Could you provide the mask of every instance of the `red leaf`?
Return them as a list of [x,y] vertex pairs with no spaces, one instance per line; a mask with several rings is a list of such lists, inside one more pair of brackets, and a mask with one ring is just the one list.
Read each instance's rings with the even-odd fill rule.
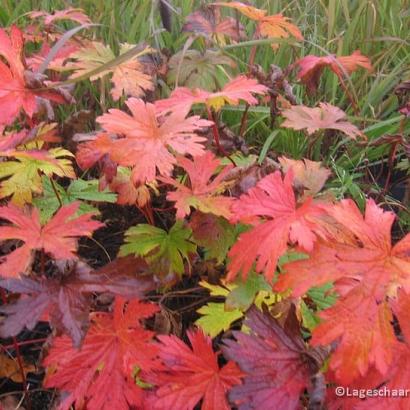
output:
[[219,195],[225,188],[223,183],[223,179],[232,168],[232,166],[225,167],[221,173],[212,180],[211,179],[221,164],[219,159],[216,158],[212,152],[208,151],[204,155],[194,157],[193,161],[183,157],[178,158],[178,165],[185,169],[188,174],[190,183],[190,188],[170,178],[161,178],[159,179],[177,188],[176,192],[169,192],[167,195],[167,200],[174,202],[177,210],[176,218],[183,218],[191,213],[191,207],[198,209],[204,213],[210,213],[227,218],[230,218],[230,207],[233,199]]
[[22,61],[23,43],[23,38],[22,33],[17,27],[12,26],[9,38],[4,29],[0,29],[0,53],[8,63],[8,66],[0,60],[0,81],[2,84],[0,91],[0,124],[8,125],[12,123],[19,114],[22,107],[30,118],[35,111],[36,107],[35,94],[30,90],[26,88],[24,73],[24,66]]
[[135,407],[140,408],[143,402],[144,391],[136,384],[135,375],[144,381],[145,373],[151,371],[156,365],[157,346],[151,342],[154,333],[143,328],[139,321],[154,314],[158,309],[155,305],[133,300],[125,307],[125,300],[118,298],[115,303],[113,314],[103,313],[96,313],[93,317],[93,323],[84,340],[81,351],[72,347],[70,339],[66,336],[55,338],[49,353],[43,364],[49,368],[44,384],[45,388],[57,388],[70,394],[62,400],[59,408],[68,410],[74,403],[76,408],[85,407],[89,410],[128,410]]
[[75,202],[71,204],[63,206],[52,218],[48,223],[41,227],[38,210],[35,208],[27,215],[20,209],[10,204],[8,206],[0,207],[0,217],[9,221],[13,224],[0,227],[0,240],[15,239],[23,241],[23,245],[2,258],[2,263],[0,266],[0,275],[7,277],[14,277],[23,272],[29,267],[32,257],[32,251],[37,250],[41,250],[52,255],[56,259],[77,259],[75,252],[77,248],[77,238],[83,236],[91,236],[93,231],[104,225],[99,222],[91,220],[92,213],[84,214],[79,217],[74,217],[80,203]]
[[224,104],[234,105],[238,105],[241,99],[251,105],[255,105],[258,101],[252,94],[265,94],[268,90],[266,86],[258,84],[257,80],[241,75],[226,84],[221,91],[212,93],[199,89],[192,90],[185,87],[178,87],[172,92],[169,98],[155,101],[155,105],[158,110],[163,112],[176,111],[180,111],[188,113],[193,104],[197,104],[202,103],[218,111]]
[[329,67],[339,78],[344,85],[344,80],[346,76],[351,74],[356,71],[361,67],[371,72],[373,68],[369,59],[357,50],[352,55],[337,57],[332,55],[324,57],[320,57],[312,55],[309,55],[300,59],[295,63],[300,69],[297,76],[308,88],[312,92],[316,91],[318,87],[320,77],[325,67]]
[[37,109],[36,95],[38,96],[58,102],[64,102],[65,100],[61,94],[56,91],[49,90],[41,91],[34,88],[41,88],[45,76],[39,76],[32,72],[25,69],[23,57],[23,47],[24,45],[22,32],[16,27],[12,26],[10,30],[10,35],[9,37],[4,29],[0,29],[0,54],[7,61],[8,65],[0,60],[0,81],[2,84],[0,91],[0,125],[9,125],[16,119],[22,108],[28,117],[32,117]]
[[279,409],[288,410],[301,409],[300,397],[304,390],[311,387],[310,378],[321,368],[326,351],[316,350],[308,350],[299,332],[299,326],[293,309],[289,313],[283,329],[277,320],[268,314],[264,314],[253,306],[247,314],[245,323],[251,330],[250,335],[235,330],[234,334],[236,341],[225,339],[223,352],[226,357],[237,362],[245,374],[243,384],[233,387],[230,394],[231,400],[237,405],[239,410],[252,409],[274,410]]
[[229,410],[226,394],[231,387],[239,383],[243,374],[234,362],[229,362],[220,369],[218,365],[217,356],[212,349],[212,341],[199,330],[187,331],[192,350],[178,338],[174,336],[157,336],[161,342],[159,355],[164,367],[162,371],[157,372],[152,376],[154,381],[158,386],[155,397],[152,402],[152,409],[168,409],[193,410],[199,401],[203,399],[201,410]]
[[320,129],[332,129],[341,131],[351,138],[356,140],[356,136],[363,136],[363,133],[355,126],[346,120],[346,113],[339,108],[327,103],[319,103],[319,107],[310,108],[303,105],[293,106],[289,109],[283,110],[281,114],[286,119],[280,126],[297,130],[306,129],[307,133],[311,135]]
[[229,253],[230,258],[228,279],[233,280],[240,271],[245,278],[255,262],[257,272],[263,272],[268,281],[272,280],[279,257],[286,252],[288,242],[298,244],[304,251],[312,251],[317,235],[325,236],[325,231],[315,220],[325,212],[320,206],[312,202],[311,196],[301,205],[297,206],[295,195],[292,188],[293,174],[290,170],[283,179],[279,171],[268,175],[261,180],[235,203],[232,209],[234,216],[234,220],[240,220],[253,223],[253,228],[246,232],[241,234]]

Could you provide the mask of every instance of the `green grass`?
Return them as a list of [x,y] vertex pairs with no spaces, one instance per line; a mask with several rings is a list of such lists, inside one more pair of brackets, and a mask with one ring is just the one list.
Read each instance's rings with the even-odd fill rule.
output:
[[[352,78],[353,91],[357,96],[362,115],[368,118],[387,118],[395,109],[395,98],[391,92],[399,82],[410,76],[410,4],[409,0],[306,0],[280,1],[257,0],[252,3],[273,13],[282,12],[293,19],[303,32],[306,41],[299,47],[282,47],[276,52],[272,51],[268,45],[260,46],[257,53],[256,62],[266,68],[273,63],[285,68],[298,57],[310,54],[323,54],[323,49],[330,53],[341,54],[351,54],[354,50],[359,49],[371,58],[375,67],[375,72],[368,76],[361,72]],[[53,10],[65,8],[70,5],[83,8],[95,23],[103,24],[101,28],[89,29],[115,48],[121,42],[135,43],[142,41],[176,52],[183,46],[187,36],[181,36],[180,32],[185,16],[198,7],[201,2],[192,0],[173,0],[176,11],[172,13],[173,31],[171,35],[163,30],[155,0],[103,0],[99,1],[89,0],[66,1],[58,0],[3,0],[0,10],[0,23],[5,26],[15,23],[22,24],[25,20],[24,14],[32,10]],[[349,104],[339,86],[336,76],[327,72],[322,79],[320,93],[307,101],[301,86],[296,90],[300,100],[312,104],[319,100],[331,102],[346,108]],[[246,69],[250,47],[236,49],[231,51],[239,61],[239,68]],[[253,23],[247,21],[247,27],[250,31]]]

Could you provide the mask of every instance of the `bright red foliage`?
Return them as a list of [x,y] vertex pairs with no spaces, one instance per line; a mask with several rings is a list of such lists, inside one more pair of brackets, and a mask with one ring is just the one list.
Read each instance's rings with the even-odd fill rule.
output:
[[133,300],[126,305],[125,300],[117,297],[113,313],[95,313],[92,319],[93,323],[88,332],[80,351],[73,348],[70,339],[66,336],[55,338],[48,355],[43,363],[49,368],[44,385],[49,388],[55,387],[70,394],[62,400],[59,410],[68,410],[74,403],[77,409],[85,406],[90,410],[128,410],[133,407],[141,408],[144,397],[144,390],[137,385],[136,380],[144,380],[144,374],[156,367],[156,356],[158,348],[151,341],[154,333],[144,329],[139,321],[154,314],[158,309],[155,305]]
[[152,404],[153,408],[164,410],[168,409],[193,410],[198,402],[203,399],[201,410],[229,410],[226,394],[232,386],[239,384],[243,374],[234,362],[230,361],[220,369],[218,365],[217,356],[212,349],[212,341],[199,330],[187,331],[192,350],[179,339],[174,336],[158,336],[161,343],[159,354],[164,369],[153,376],[153,382],[158,386]]
[[272,281],[278,260],[286,251],[288,242],[299,245],[305,251],[311,251],[318,235],[324,237],[326,231],[317,223],[317,218],[324,214],[324,209],[313,201],[309,196],[304,203],[298,206],[292,185],[294,179],[293,172],[289,171],[283,179],[279,171],[265,177],[238,200],[232,206],[233,219],[245,222],[252,223],[253,227],[248,231],[241,234],[229,253],[230,261],[229,266],[228,279],[233,280],[240,271],[245,278],[255,262],[257,272],[263,272],[268,281]]
[[64,102],[64,98],[56,92],[35,90],[34,88],[29,86],[29,82],[38,83],[45,78],[43,77],[36,78],[34,73],[26,70],[23,57],[23,48],[24,44],[22,32],[16,27],[12,26],[10,30],[10,35],[9,37],[4,29],[0,29],[0,55],[7,61],[8,65],[1,61],[0,62],[0,126],[10,124],[17,118],[22,108],[29,118],[36,112],[37,106],[36,95],[59,102]]
[[75,252],[77,248],[77,238],[83,236],[91,236],[93,231],[104,225],[100,222],[91,220],[92,213],[85,214],[78,217],[74,216],[79,207],[79,203],[73,202],[72,204],[61,207],[59,211],[42,227],[40,223],[38,210],[35,207],[29,214],[25,214],[22,210],[10,204],[8,206],[0,207],[0,218],[10,221],[13,225],[3,226],[0,227],[0,240],[14,239],[23,240],[24,244],[2,258],[2,263],[0,266],[0,275],[7,277],[12,277],[16,276],[20,273],[25,272],[31,263],[34,250],[41,250],[52,255],[56,259],[77,259]]

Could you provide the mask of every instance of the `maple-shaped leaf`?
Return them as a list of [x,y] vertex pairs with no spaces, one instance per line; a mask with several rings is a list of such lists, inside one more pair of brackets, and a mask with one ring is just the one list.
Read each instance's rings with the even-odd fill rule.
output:
[[44,11],[33,11],[26,14],[30,19],[42,18],[46,26],[50,25],[57,21],[66,20],[74,21],[83,24],[89,24],[92,22],[86,14],[85,14],[83,9],[79,8],[69,8],[62,10],[55,10],[52,14]]
[[[146,90],[154,90],[154,85],[151,76],[145,73],[143,64],[138,59],[145,54],[152,52],[151,48],[145,48],[131,59],[112,68],[101,72],[99,74],[89,77],[92,81],[112,73],[111,81],[114,85],[110,91],[114,100],[118,100],[123,95],[133,97],[140,97],[144,95]],[[98,42],[93,42],[87,47],[81,49],[70,56],[78,61],[67,65],[67,69],[74,69],[75,73],[71,75],[71,79],[86,74],[115,59],[116,57],[110,47]],[[135,45],[125,43],[120,46],[120,55],[132,49]]]
[[282,111],[281,115],[286,119],[281,125],[283,127],[299,130],[306,129],[307,133],[310,135],[321,129],[330,129],[337,130],[342,132],[352,139],[356,139],[357,136],[363,136],[363,134],[357,127],[346,120],[346,114],[344,111],[337,107],[327,103],[319,103],[319,107],[310,108],[303,105],[297,105]]
[[212,152],[208,151],[203,155],[194,157],[192,161],[184,157],[178,157],[178,165],[186,171],[189,177],[189,186],[184,185],[174,179],[162,177],[160,180],[174,186],[176,191],[167,193],[167,200],[175,203],[175,207],[177,211],[176,217],[181,219],[187,216],[191,213],[191,207],[199,210],[204,213],[209,213],[229,219],[230,215],[230,207],[232,203],[232,198],[220,195],[225,190],[226,186],[223,182],[223,179],[232,168],[232,166],[226,166],[216,177],[212,179],[217,170],[221,165],[220,161]]
[[[329,409],[334,410],[348,410],[352,409],[357,410],[365,410],[370,409],[383,410],[387,408],[395,410],[406,410],[408,407],[408,394],[410,387],[407,375],[410,369],[410,346],[409,317],[410,299],[408,294],[402,290],[399,290],[397,297],[389,301],[395,316],[396,340],[393,349],[394,353],[392,362],[388,370],[385,375],[381,374],[375,367],[370,367],[364,376],[354,380],[351,384],[341,384],[347,393],[348,390],[350,394],[337,397],[333,388],[329,388],[327,402]],[[339,385],[341,383],[336,381],[332,371],[328,371],[328,380]],[[365,393],[360,396],[356,393],[360,392]]]
[[229,249],[236,239],[235,228],[229,222],[222,218],[209,213],[206,214],[196,211],[190,217],[189,225],[193,232],[193,241],[199,246],[203,247],[205,251],[205,260],[216,259],[218,264],[222,264],[225,259]]
[[[237,10],[247,17],[257,22],[257,25],[255,35],[261,37],[285,39],[291,36],[298,40],[302,41],[303,37],[298,27],[291,23],[289,18],[285,17],[281,14],[269,15],[265,15],[267,14],[266,10],[262,10],[237,1],[226,3],[228,2],[214,3],[217,6],[223,6],[233,8]],[[272,48],[276,49],[277,45],[272,43]]]
[[[1,337],[15,336],[26,327],[31,331],[44,313],[48,313],[51,326],[68,334],[72,339],[75,346],[79,346],[89,326],[89,315],[92,292],[106,292],[129,297],[141,297],[147,292],[156,288],[152,275],[137,275],[124,272],[110,272],[109,277],[103,272],[91,272],[91,268],[81,262],[75,262],[63,267],[63,271],[58,273],[55,277],[50,279],[11,278],[0,281],[0,287],[12,292],[22,294],[19,300],[15,303],[0,307],[2,313],[7,314],[7,318],[2,321],[0,328]],[[142,261],[134,260],[135,273],[139,265],[142,266]]]
[[117,173],[109,184],[110,189],[118,194],[117,203],[121,205],[136,205],[139,207],[144,207],[151,201],[151,194],[149,188],[152,188],[156,193],[156,186],[155,181],[150,184],[143,184],[136,186],[132,180],[131,169],[124,167],[118,167]]
[[228,255],[230,259],[229,266],[228,279],[232,281],[241,271],[243,278],[247,275],[256,261],[256,272],[263,272],[268,281],[272,281],[279,257],[285,254],[288,242],[299,245],[305,251],[312,251],[317,235],[325,236],[326,234],[322,227],[315,220],[324,213],[323,209],[309,197],[301,204],[297,204],[295,194],[292,187],[294,178],[292,170],[288,172],[283,179],[279,171],[264,177],[252,188],[235,202],[232,208],[233,219],[252,223],[253,227],[248,231],[240,235],[237,241],[231,249]]
[[182,274],[184,271],[184,260],[189,261],[189,255],[196,253],[196,245],[190,239],[192,235],[192,231],[188,228],[183,226],[183,221],[177,221],[168,232],[160,228],[146,224],[138,224],[137,226],[129,228],[125,233],[125,242],[120,249],[120,256],[133,255],[145,257],[148,263],[151,264],[158,273],[173,273]]
[[199,327],[208,335],[213,338],[217,336],[222,332],[228,330],[234,322],[243,317],[243,313],[240,309],[226,310],[224,303],[209,302],[196,311],[202,316],[194,322]]
[[97,122],[108,132],[117,134],[120,138],[112,139],[104,133],[95,140],[80,145],[78,156],[80,166],[89,165],[106,155],[114,162],[120,165],[133,167],[132,175],[134,183],[150,181],[154,180],[157,168],[162,175],[170,175],[176,162],[176,158],[169,150],[181,154],[201,155],[204,151],[204,147],[201,143],[207,139],[196,134],[214,123],[202,119],[198,116],[186,117],[184,112],[175,112],[165,115],[157,110],[153,104],[147,103],[140,99],[130,98],[126,103],[132,115],[126,113],[117,109],[110,109],[109,112],[97,118]]
[[73,217],[79,208],[79,203],[75,202],[71,204],[61,207],[55,215],[43,226],[40,223],[38,210],[34,208],[29,213],[25,213],[20,209],[10,204],[6,206],[0,207],[0,218],[10,221],[11,225],[4,225],[0,227],[0,240],[17,239],[25,243],[24,244],[2,258],[2,263],[0,266],[0,275],[7,277],[14,277],[21,273],[26,271],[32,260],[32,254],[34,250],[41,250],[49,254],[56,259],[76,259],[77,239],[82,236],[91,236],[93,231],[104,225],[100,222],[91,220],[92,214],[85,214],[78,217]]
[[85,201],[94,202],[100,202],[115,203],[117,198],[115,194],[106,189],[99,192],[99,184],[97,180],[90,180],[74,179],[66,189],[56,182],[51,183],[49,178],[42,177],[43,195],[34,199],[33,204],[40,210],[40,222],[44,223],[51,218],[54,213],[60,208],[60,202],[64,205],[77,201],[81,201],[76,215],[79,216],[85,213],[91,212],[99,216],[99,209]]
[[289,310],[283,328],[277,320],[267,313],[263,313],[253,306],[247,314],[245,323],[250,329],[250,334],[234,331],[236,341],[225,339],[222,350],[225,357],[238,363],[241,369],[245,373],[243,384],[233,387],[229,396],[232,402],[241,410],[254,408],[270,410],[283,409],[301,409],[300,397],[304,390],[311,388],[311,378],[321,367],[326,356],[326,349],[309,349],[305,344],[301,336],[294,309]]
[[299,160],[294,160],[283,156],[278,159],[285,174],[291,169],[294,174],[294,183],[296,188],[303,190],[303,197],[316,195],[323,187],[331,172],[326,168],[322,167],[321,162],[313,161],[307,159]]
[[394,332],[390,324],[392,316],[386,297],[395,295],[398,287],[403,287],[406,291],[410,291],[410,282],[408,273],[410,269],[410,234],[392,247],[391,240],[391,227],[395,217],[393,213],[384,211],[375,204],[373,200],[368,200],[364,218],[352,200],[344,200],[339,204],[326,210],[334,220],[350,233],[350,237],[342,234],[336,236],[330,241],[318,241],[308,259],[285,264],[283,270],[287,273],[281,274],[275,288],[279,292],[291,287],[293,296],[303,295],[310,287],[323,285],[328,282],[334,282],[335,289],[341,296],[334,306],[321,312],[322,323],[314,329],[312,343],[325,344],[338,341],[338,346],[330,361],[330,368],[334,371],[338,381],[347,384],[360,376],[364,376],[371,365],[375,366],[380,373],[386,374],[394,353]]
[[183,87],[176,88],[171,94],[169,98],[155,101],[155,105],[157,109],[164,112],[173,111],[182,111],[188,113],[193,105],[198,103],[205,104],[213,109],[218,110],[226,104],[233,105],[238,105],[241,100],[251,105],[255,105],[259,102],[252,94],[257,94],[261,95],[265,94],[268,90],[266,86],[259,84],[257,80],[241,75],[228,82],[221,91],[212,93],[199,89],[191,89]]
[[221,19],[219,9],[211,6],[204,6],[199,10],[192,13],[186,17],[185,23],[182,29],[183,31],[197,34],[214,40],[221,45],[225,44],[224,38],[225,36],[234,40],[237,41],[244,37],[244,27],[232,17],[228,17],[224,19]]
[[330,68],[339,78],[343,85],[346,77],[356,71],[361,67],[370,72],[374,70],[369,59],[369,58],[361,54],[359,50],[356,50],[351,56],[342,56],[338,57],[331,55],[324,57],[309,55],[300,59],[295,63],[300,69],[297,75],[297,78],[308,87],[309,91],[313,92],[317,90],[321,74],[326,67]]
[[42,179],[42,174],[51,177],[55,175],[62,177],[75,178],[75,173],[69,158],[74,156],[71,152],[60,147],[45,151],[41,150],[37,151],[12,151],[0,152],[0,157],[12,158],[11,160],[0,162],[0,176],[3,180],[0,184],[0,198],[11,196],[11,202],[18,206],[22,206],[27,203],[32,203],[32,199],[33,194],[40,194],[43,192]]
[[212,349],[212,341],[210,337],[204,335],[201,330],[189,330],[187,333],[192,349],[173,335],[167,336],[161,335],[157,336],[161,343],[159,349],[159,357],[165,369],[154,373],[152,380],[157,386],[155,393],[155,398],[152,403],[154,409],[174,409],[193,410],[202,398],[201,410],[212,410],[217,409],[226,410],[230,409],[226,396],[227,392],[235,385],[241,382],[242,373],[234,362],[230,361],[223,367],[219,368],[217,356]]
[[187,87],[194,88],[198,87],[210,91],[216,90],[219,83],[217,72],[218,74],[217,66],[223,66],[224,71],[228,68],[235,68],[237,64],[230,58],[219,51],[207,50],[204,53],[197,50],[189,50],[185,52],[180,51],[172,56],[168,62],[169,68],[167,75],[167,81],[172,85],[183,85]]
[[8,62],[9,66],[0,60],[0,80],[3,85],[0,91],[0,124],[5,125],[11,124],[18,115],[22,107],[28,116],[32,116],[36,108],[35,94],[26,88],[24,73],[24,66],[22,61],[23,43],[23,39],[21,31],[17,27],[12,26],[9,37],[4,29],[0,29],[0,54]]
[[28,117],[32,117],[38,108],[36,98],[37,96],[53,100],[60,103],[65,101],[62,95],[55,91],[49,90],[36,90],[33,85],[40,89],[44,76],[37,76],[33,73],[25,69],[23,57],[23,50],[24,44],[22,32],[16,27],[12,26],[10,30],[10,38],[4,29],[0,29],[0,54],[9,65],[0,60],[0,81],[2,84],[0,91],[0,126],[9,125],[17,118],[22,108]]
[[152,370],[156,364],[157,347],[152,342],[153,332],[144,329],[140,323],[142,319],[149,317],[158,311],[158,307],[152,304],[144,303],[134,299],[126,305],[124,299],[117,297],[113,313],[94,313],[91,326],[85,338],[80,350],[73,348],[70,339],[66,336],[54,338],[53,342],[48,355],[42,364],[49,368],[43,385],[47,388],[56,388],[67,393],[63,398],[59,409],[69,409],[74,403],[76,408],[85,407],[90,410],[128,410],[132,408],[142,408],[144,392],[138,383],[144,380],[144,373]]
[[[215,338],[220,333],[229,329],[233,322],[244,317],[244,312],[237,308],[229,309],[231,310],[226,309],[224,302],[209,302],[196,311],[202,316],[194,322],[206,334],[212,338]],[[235,288],[235,285],[222,282],[223,286],[211,284],[205,281],[200,281],[199,284],[203,287],[209,290],[211,297],[222,297],[226,298],[229,294],[231,290]]]
[[[383,393],[376,397],[367,397],[363,400],[357,401],[354,408],[358,410],[372,409],[379,410],[389,409],[396,410],[407,410],[409,400],[408,393],[410,390],[410,384],[407,376],[410,370],[410,319],[409,315],[410,309],[410,297],[408,293],[400,291],[397,299],[392,302],[394,313],[398,320],[404,341],[395,344],[393,361],[385,377],[383,378],[377,377],[372,386],[365,386],[379,391]],[[371,374],[367,378],[372,379],[376,378]],[[388,394],[383,394],[385,390]]]
[[202,316],[194,322],[207,334],[213,338],[223,331],[228,330],[234,321],[242,318],[253,303],[260,309],[264,306],[269,306],[277,302],[281,298],[271,292],[271,286],[266,282],[262,276],[251,272],[245,281],[239,278],[234,282],[230,283],[222,282],[223,286],[210,284],[202,280],[199,284],[210,291],[211,297],[225,297],[225,302],[209,302],[196,311]]

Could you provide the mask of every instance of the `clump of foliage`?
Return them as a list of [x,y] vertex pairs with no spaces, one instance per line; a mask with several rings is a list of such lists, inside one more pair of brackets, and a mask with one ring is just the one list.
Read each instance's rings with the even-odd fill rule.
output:
[[[370,82],[375,71],[371,59],[358,49],[342,55],[300,55],[303,32],[291,18],[236,1],[210,3],[186,16],[177,50],[161,48],[158,40],[139,44],[105,42],[87,33],[95,28],[83,10],[71,8],[49,13],[43,11],[27,13],[25,23],[0,29],[0,291],[0,336],[3,343],[0,377],[19,383],[27,409],[32,407],[29,377],[35,374],[38,387],[58,391],[58,409],[244,409],[407,408],[408,399],[400,391],[410,388],[410,235],[405,233],[408,222],[408,185],[401,197],[394,194],[394,179],[409,174],[409,124],[408,81],[399,85],[391,120],[377,119],[367,128],[351,76]],[[340,86],[340,103],[314,100],[325,74]],[[292,51],[293,59],[287,66],[257,65],[259,51],[266,47],[271,56]],[[390,389],[392,396],[338,396],[334,386],[342,386],[346,391]],[[368,184],[374,172],[368,160],[381,157],[383,186]],[[170,31],[170,17],[180,12],[167,2],[159,0],[164,26]],[[36,357],[26,357],[22,346],[38,345]],[[249,47],[246,62],[239,57],[232,52]],[[285,149],[286,145],[300,146],[298,154]],[[45,338],[34,337],[42,326]]]

